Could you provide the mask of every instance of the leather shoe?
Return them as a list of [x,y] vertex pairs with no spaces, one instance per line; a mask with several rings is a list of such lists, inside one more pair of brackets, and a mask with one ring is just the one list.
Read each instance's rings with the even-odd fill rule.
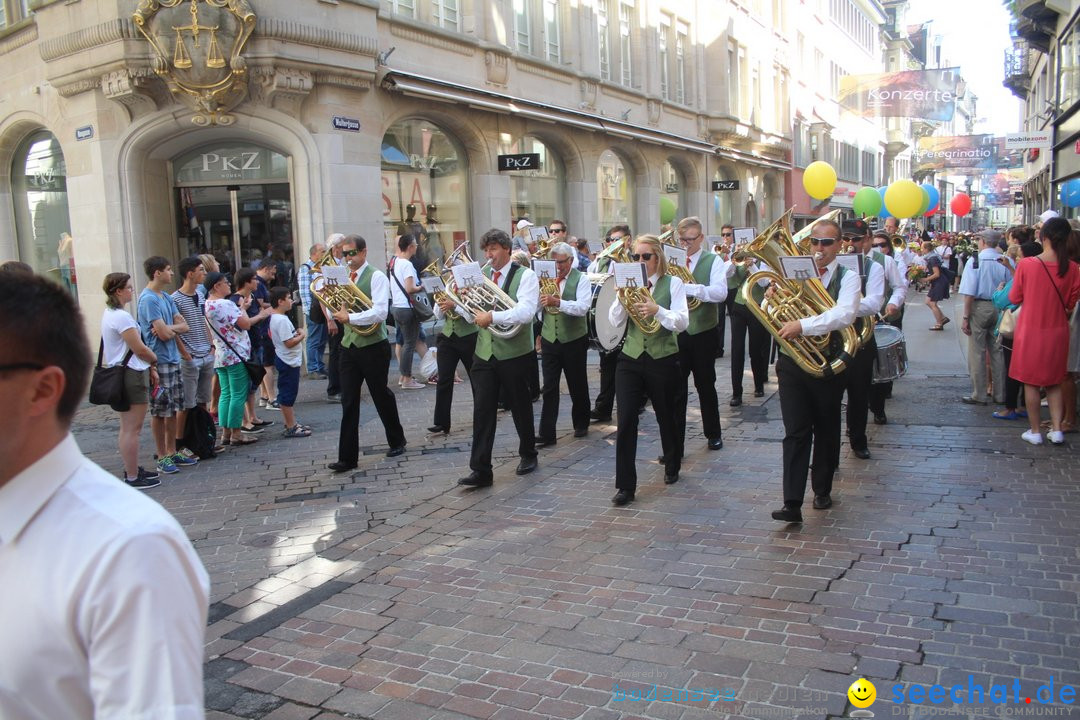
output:
[[813,502],[813,507],[816,509],[827,509],[831,507],[833,503],[830,494],[822,494],[820,495],[815,495]]
[[536,470],[538,466],[537,459],[535,458],[522,459],[519,463],[515,471],[517,475],[521,476],[529,474]]
[[400,456],[404,454],[406,449],[406,445],[402,445],[402,446],[391,448],[388,450],[385,456],[389,458]]
[[593,423],[607,423],[611,422],[612,418],[611,414],[604,415],[594,412],[590,413],[590,421]]
[[579,428],[574,431],[574,438],[582,438],[588,436],[588,428]]
[[743,402],[741,397],[732,397],[729,401],[729,406],[733,407],[737,407],[742,406]]
[[888,424],[887,416],[883,413],[879,414],[874,414],[874,423],[878,425],[884,425]]
[[356,463],[335,462],[329,464],[327,467],[335,473],[340,473],[349,471],[358,468]]
[[803,520],[801,512],[798,508],[789,507],[785,506],[779,510],[772,511],[771,517],[775,520],[791,523],[801,523]]
[[961,396],[961,402],[965,404],[978,405],[988,405],[988,402],[984,400],[981,400],[971,396]]
[[755,389],[753,395],[754,393],[754,397],[759,398],[764,397],[765,393],[764,389]]
[[674,473],[666,473],[664,479],[664,484],[669,485],[674,484],[679,481],[679,471]]
[[855,456],[860,459],[866,460],[871,458],[871,454],[868,448],[852,448],[852,451]]
[[542,448],[550,446],[554,446],[556,443],[556,439],[543,439],[536,436],[534,443],[536,448]]
[[458,480],[457,483],[459,486],[470,487],[488,487],[493,485],[493,478],[489,475],[480,473],[479,471],[473,471],[467,476]]
[[434,425],[427,428],[428,433],[435,434],[449,434],[449,428],[444,427],[440,425]]
[[723,442],[722,438],[708,439],[708,450],[719,450],[723,448]]
[[624,506],[633,501],[635,497],[635,493],[625,490],[618,490],[616,494],[613,496],[611,501],[614,506]]

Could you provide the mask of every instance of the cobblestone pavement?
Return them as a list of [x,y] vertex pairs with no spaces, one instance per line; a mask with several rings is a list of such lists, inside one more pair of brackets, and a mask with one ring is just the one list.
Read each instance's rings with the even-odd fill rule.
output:
[[[396,392],[410,443],[405,456],[387,461],[381,428],[369,403],[363,407],[361,467],[350,475],[332,475],[324,466],[335,458],[338,406],[322,402],[323,383],[305,380],[297,413],[316,433],[309,440],[276,438],[280,416],[259,443],[181,472],[150,493],[182,522],[212,576],[211,622],[207,638],[206,698],[210,719],[451,718],[822,718],[849,715],[848,686],[862,675],[877,685],[876,716],[1022,714],[1033,709],[1068,713],[1070,705],[1039,705],[1038,686],[1079,685],[1077,435],[1062,448],[1029,446],[1019,439],[1022,427],[956,401],[969,391],[958,319],[945,333],[928,333],[929,313],[913,302],[906,321],[912,370],[897,386],[887,426],[871,426],[872,461],[859,461],[845,448],[831,511],[807,510],[804,526],[783,526],[767,516],[779,503],[782,424],[773,382],[765,398],[728,410],[728,359],[717,361],[725,445],[721,452],[707,452],[693,397],[682,481],[664,486],[652,413],[642,420],[639,499],[628,508],[613,508],[614,426],[594,426],[587,438],[573,439],[564,394],[557,445],[541,452],[539,472],[521,479],[514,475],[516,441],[509,416],[500,420],[494,488],[462,492],[453,483],[467,471],[471,423],[469,385],[456,388],[454,431],[448,438],[427,439],[434,389]],[[1008,706],[896,703],[894,685],[911,698],[935,683],[970,685],[1008,684]],[[84,450],[109,470],[119,471],[112,415],[89,407],[77,419],[76,435]],[[595,393],[595,354],[589,371]]]

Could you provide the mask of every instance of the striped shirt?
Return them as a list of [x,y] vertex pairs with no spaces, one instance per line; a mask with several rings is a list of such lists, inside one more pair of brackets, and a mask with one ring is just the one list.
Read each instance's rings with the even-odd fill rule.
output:
[[305,317],[309,314],[312,303],[312,296],[310,291],[310,287],[313,277],[311,261],[301,264],[298,271],[298,283],[303,313]]
[[204,301],[197,295],[189,296],[177,289],[170,295],[189,327],[189,332],[177,335],[194,358],[202,358],[213,352],[213,346],[209,337],[206,323],[203,312]]

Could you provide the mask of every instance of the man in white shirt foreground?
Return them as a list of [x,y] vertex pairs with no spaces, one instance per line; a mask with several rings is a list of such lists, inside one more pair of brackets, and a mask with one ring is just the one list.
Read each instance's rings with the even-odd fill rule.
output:
[[6,410],[0,418],[0,587],[0,645],[6,653],[0,668],[0,718],[23,720],[73,720],[97,718],[149,718],[171,720],[199,720],[204,717],[202,666],[209,586],[207,574],[177,521],[152,499],[127,486],[83,456],[68,428],[85,392],[91,360],[81,315],[70,294],[44,278],[0,271],[0,402]]

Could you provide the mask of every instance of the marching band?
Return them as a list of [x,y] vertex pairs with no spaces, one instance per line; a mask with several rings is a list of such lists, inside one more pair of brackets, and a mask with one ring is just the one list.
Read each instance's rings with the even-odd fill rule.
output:
[[[518,438],[518,476],[537,469],[537,449],[555,445],[561,378],[567,379],[574,438],[588,435],[590,422],[609,422],[616,408],[614,506],[635,501],[639,415],[647,400],[655,410],[666,485],[679,481],[686,432],[689,376],[693,374],[707,449],[720,450],[723,444],[715,383],[721,316],[731,314],[732,408],[741,405],[747,334],[755,398],[764,396],[770,343],[778,349],[776,371],[783,424],[783,506],[771,516],[783,522],[799,523],[808,478],[815,510],[830,508],[833,478],[840,461],[841,398],[848,393],[847,429],[853,455],[869,459],[866,431],[869,410],[878,424],[885,424],[884,400],[906,368],[906,350],[899,330],[907,288],[906,273],[888,228],[872,235],[867,222],[820,219],[793,237],[787,228],[790,212],[748,244],[734,246],[729,237],[707,248],[701,221],[684,217],[669,234],[632,237],[626,225],[612,227],[586,273],[578,269],[579,253],[560,232],[550,244],[543,238],[530,258],[514,255],[510,234],[495,228],[483,234],[480,244],[488,262],[482,267],[470,259],[465,241],[440,266],[434,261],[424,271],[441,331],[437,340],[437,387],[431,435],[449,435],[457,364],[465,365],[474,397],[470,474],[457,482],[467,489],[494,485],[492,455],[500,403],[508,405]],[[391,458],[405,453],[406,439],[388,380],[390,349],[385,327],[389,292],[388,276],[367,263],[367,244],[352,234],[332,242],[326,257],[312,268],[311,291],[341,330],[339,365],[342,407],[338,459],[328,467],[340,473],[357,468],[360,389],[366,383],[383,426]],[[531,393],[524,380],[535,370],[534,336],[539,347],[543,377],[539,428],[535,427]],[[591,410],[586,368],[589,347],[599,350],[600,390]],[[348,282],[323,278],[323,264],[345,264]],[[671,250],[675,239],[686,255]]]

